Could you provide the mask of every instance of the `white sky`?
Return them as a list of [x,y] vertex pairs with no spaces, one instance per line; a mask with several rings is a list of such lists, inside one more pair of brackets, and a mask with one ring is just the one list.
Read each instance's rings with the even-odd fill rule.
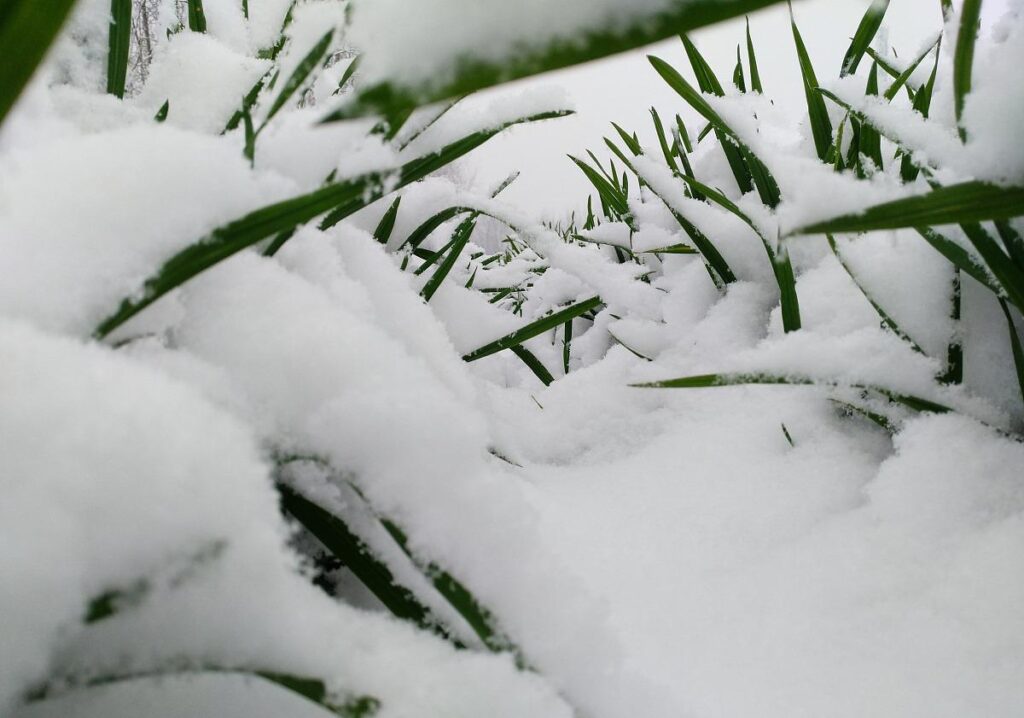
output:
[[[502,199],[551,216],[561,216],[566,208],[583,207],[590,185],[564,155],[570,153],[582,156],[588,147],[601,157],[607,156],[601,138],[612,131],[609,122],[614,121],[645,136],[651,127],[649,107],[655,105],[663,117],[671,117],[685,106],[682,100],[666,86],[647,61],[646,54],[659,54],[689,76],[689,67],[678,39],[669,40],[640,50],[524,82],[499,92],[522,92],[522,88],[551,83],[567,90],[578,111],[576,117],[518,128],[478,149],[463,167],[485,185],[496,183],[516,169],[523,171],[517,182],[505,192]],[[818,75],[823,81],[836,76],[850,38],[870,0],[803,0],[794,2],[794,13]],[[804,103],[802,86],[785,5],[779,5],[749,16],[760,71],[766,94],[779,103]],[[889,41],[901,58],[913,55],[941,26],[940,0],[892,0],[886,19]],[[731,78],[737,43],[744,40],[744,23],[741,18],[693,33],[692,37],[724,83]],[[983,26],[999,18],[1014,0],[985,0]]]

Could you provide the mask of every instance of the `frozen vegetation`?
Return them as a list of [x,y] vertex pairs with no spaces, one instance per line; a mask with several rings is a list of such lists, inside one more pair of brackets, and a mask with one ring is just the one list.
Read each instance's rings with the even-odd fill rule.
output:
[[[800,58],[805,103],[774,103],[757,67],[757,33],[739,37],[736,67],[711,67],[685,34],[686,67],[651,57],[650,77],[679,93],[677,115],[652,114],[649,128],[610,126],[606,144],[572,160],[591,184],[591,196],[567,196],[559,218],[502,200],[505,188],[469,181],[473,150],[507,128],[523,133],[572,112],[563,94],[525,88],[462,98],[462,93],[626,49],[773,3],[763,0],[496,2],[365,0],[61,0],[44,13],[38,0],[9,0],[0,22],[0,335],[0,713],[14,718],[227,716],[701,718],[1024,716],[1024,143],[1024,2],[1013,0],[999,22],[977,28],[981,0],[918,2],[934,33],[924,46],[892,49],[884,40],[886,0],[870,3],[859,28],[804,27],[794,4],[791,48]],[[799,33],[829,33],[849,48],[842,68],[814,64]]]

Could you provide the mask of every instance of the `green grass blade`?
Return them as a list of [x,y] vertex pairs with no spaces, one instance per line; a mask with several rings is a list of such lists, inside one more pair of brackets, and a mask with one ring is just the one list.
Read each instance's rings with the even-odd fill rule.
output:
[[915,230],[937,251],[941,254],[958,269],[966,273],[999,297],[1005,296],[1004,292],[996,285],[987,270],[970,254],[959,245],[932,228],[924,227],[916,227]]
[[326,212],[327,216],[321,224],[321,228],[327,228],[392,191],[423,178],[471,151],[510,126],[526,122],[565,116],[567,111],[554,111],[510,121],[489,129],[476,132],[433,152],[410,161],[395,171],[373,172],[329,184],[311,192],[258,209],[215,230],[205,238],[174,255],[157,272],[145,282],[141,292],[123,300],[116,312],[102,322],[96,329],[95,337],[102,338],[161,297],[212,266],[263,239],[305,223]]
[[740,92],[744,94],[747,92],[743,69],[740,45],[737,45],[736,52],[736,63],[733,74],[733,84]]
[[111,17],[109,26],[107,68],[107,92],[119,98],[124,96],[130,48],[131,36],[132,4],[131,0],[111,0]]
[[[926,118],[930,115],[930,106],[936,79],[941,47],[941,37],[936,48],[934,64],[928,81],[915,94],[912,108]],[[912,160],[909,154],[904,153],[901,162],[901,178],[906,182],[914,182],[919,175],[920,169]]]
[[750,30],[749,18],[747,18],[746,25],[746,36],[748,60],[751,82],[751,89],[759,94],[763,94],[763,89],[757,64],[755,52]]
[[[862,166],[864,156],[871,161],[876,172],[884,170],[881,149],[881,136],[872,123],[862,121],[858,142],[858,151],[859,167]],[[865,93],[869,96],[878,96],[878,64],[873,62],[869,75]],[[860,171],[861,176],[865,176],[866,172]]]
[[362,58],[362,55],[356,55],[349,63],[338,82],[338,91],[343,90],[347,83],[353,78],[356,71],[357,71]]
[[424,286],[421,292],[423,299],[428,302],[439,288],[454,266],[470,238],[475,227],[477,215],[475,213],[461,222],[454,232],[450,248],[444,259]]
[[822,161],[827,161],[828,153],[833,143],[832,125],[823,99],[818,91],[819,85],[815,72],[805,45],[790,7],[791,26],[801,71],[810,124],[817,154]]
[[428,236],[442,225],[460,214],[472,211],[469,207],[453,206],[440,211],[423,222],[410,234],[400,247],[401,248],[408,246],[414,249],[418,247]]
[[365,88],[354,101],[331,115],[331,119],[337,120],[370,115],[387,115],[400,107],[415,107],[452,97],[465,95],[492,86],[597,59],[641,47],[678,34],[751,12],[775,4],[782,0],[670,0],[661,4],[660,12],[626,13],[621,20],[603,27],[577,33],[572,39],[563,37],[543,46],[517,45],[514,51],[503,57],[491,59],[463,57],[449,81],[412,87],[386,83]]
[[396,617],[409,621],[427,630],[438,632],[437,625],[428,609],[406,588],[398,584],[391,572],[350,529],[343,520],[309,500],[287,485],[279,483],[277,487],[280,494],[283,509],[314,536],[356,576],[381,602]]
[[515,331],[462,356],[463,360],[470,362],[483,358],[520,344],[600,306],[602,302],[599,297],[593,297],[568,306],[558,311],[540,318]]
[[[982,225],[976,222],[968,222],[960,224],[962,229],[997,281],[1009,299],[1017,306],[1020,311],[1024,312],[1024,271],[1017,267],[1012,260]],[[1024,212],[1024,206],[1020,211]]]
[[661,119],[655,108],[651,106],[650,110],[653,120],[654,125],[661,149],[666,162],[673,172],[679,172],[678,166],[668,144],[667,139]]
[[966,140],[966,132],[962,125],[962,115],[966,96],[971,91],[974,54],[981,9],[982,0],[964,0],[962,6],[956,46],[954,53],[953,82],[955,116],[959,127],[959,131],[962,139]]
[[880,28],[890,0],[874,0],[865,12],[843,60],[841,71],[841,77],[855,73],[862,58]]
[[159,109],[154,116],[154,120],[158,123],[163,123],[167,118],[169,114],[169,100],[167,100]]
[[978,181],[968,182],[934,189],[930,192],[869,207],[861,212],[844,215],[815,223],[790,231],[787,235],[826,233],[850,233],[996,220],[1024,215],[1024,187],[1002,187]]
[[3,60],[0,64],[0,125],[12,108],[56,37],[76,0],[51,0],[45,3],[38,0],[5,0],[0,7],[0,46],[3,50]]
[[998,220],[994,222],[997,231],[1008,254],[1014,263],[1019,269],[1024,270],[1024,239],[1011,225],[1007,220]]
[[194,32],[204,33],[208,30],[202,0],[188,0],[188,25],[190,30]]
[[373,232],[373,237],[378,243],[386,245],[392,235],[401,199],[400,194],[387,209]]
[[534,374],[545,386],[549,386],[555,379],[539,359],[522,345],[517,345],[509,348]]
[[[936,43],[926,49],[901,73],[896,77],[892,85],[888,88],[884,94],[886,100],[891,101],[895,98],[899,91],[905,87],[910,78],[917,69],[921,63],[937,46],[938,40]],[[909,95],[912,102],[916,94],[910,90]]]
[[1018,386],[1022,401],[1024,401],[1024,348],[1022,348],[1021,340],[1009,309],[1005,301],[1000,300],[999,303],[1007,322],[1012,354],[1014,362]]
[[[614,122],[611,123],[613,127],[619,135],[627,149],[635,156],[642,154],[642,150],[640,144],[620,126]],[[688,151],[692,152],[692,148]]]
[[332,29],[325,33],[319,41],[312,47],[295,68],[277,95],[261,125],[260,130],[264,127],[303,85],[314,70],[320,66],[333,38],[334,30]]
[[618,216],[625,219],[629,214],[628,200],[616,183],[605,178],[586,163],[579,159],[570,155],[570,159],[580,169],[595,188],[603,202]]
[[246,114],[251,114],[251,110],[263,89],[267,76],[266,74],[264,77],[260,78],[243,98],[240,109],[235,112],[229,120],[221,134],[223,134],[236,129],[243,119]]

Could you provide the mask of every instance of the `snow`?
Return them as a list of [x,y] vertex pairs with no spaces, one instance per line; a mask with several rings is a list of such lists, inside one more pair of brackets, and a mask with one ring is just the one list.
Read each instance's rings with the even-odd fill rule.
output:
[[[327,29],[345,26],[344,2],[300,2],[278,61],[256,57],[277,38],[288,2],[254,2],[249,22],[233,0],[206,0],[210,33],[161,34],[147,82],[123,102],[101,94],[108,4],[82,2],[60,44],[0,132],[0,576],[0,713],[18,718],[219,715],[324,715],[320,707],[251,674],[264,671],[321,679],[334,704],[372,696],[380,718],[420,716],[728,718],[1018,716],[1024,711],[1024,511],[1022,405],[1003,312],[989,290],[963,275],[961,320],[952,318],[952,267],[913,231],[835,237],[841,263],[821,236],[778,237],[807,222],[928,189],[924,179],[904,187],[886,141],[886,168],[865,181],[819,164],[801,106],[735,94],[709,100],[777,176],[784,201],[773,212],[739,191],[712,134],[691,156],[695,176],[736,201],[774,248],[779,241],[794,262],[803,329],[783,333],[778,291],[760,236],[723,208],[688,198],[653,146],[634,162],[649,186],[630,181],[631,220],[566,231],[587,199],[564,191],[561,222],[493,193],[495,180],[467,158],[404,190],[391,240],[380,245],[371,234],[396,194],[387,195],[330,229],[304,225],[273,257],[246,249],[191,279],[101,342],[92,331],[171,257],[238,216],[317,188],[329,177],[393,168],[480,129],[571,104],[562,92],[520,86],[419,112],[395,143],[384,142],[368,121],[318,125],[344,65],[331,65],[260,132],[253,163],[243,155],[243,133],[220,131],[253,83],[269,70],[286,76]],[[410,82],[441,77],[462,52],[490,59],[622,16],[622,3],[509,4],[430,1],[416,24],[398,2],[359,3],[336,47],[373,46],[362,83],[391,72]],[[905,98],[864,100],[861,76],[829,86],[940,168],[939,179],[1019,183],[1024,165],[1014,133],[1022,92],[1012,78],[1024,36],[1019,12],[981,38],[963,145],[952,124],[948,54],[941,58],[933,124],[913,115]],[[394,576],[449,626],[466,649],[390,615],[348,569],[313,564],[323,547],[281,511],[277,481],[347,521]],[[470,242],[429,304],[405,238],[427,218],[452,205],[482,213]],[[562,325],[524,343],[555,379],[547,386],[511,351],[467,364],[462,356],[572,303],[593,297],[602,304],[573,322],[569,357]],[[517,651],[491,653],[433,585],[427,564],[446,570],[473,594]],[[738,280],[716,288],[699,256],[650,252],[689,240],[668,209],[687,217],[719,247]],[[798,383],[656,390],[638,384],[711,373],[782,376]],[[942,384],[949,346],[959,339],[965,351],[964,383]],[[919,412],[889,400],[879,390],[941,403],[949,413]],[[443,248],[464,213],[435,229],[419,249]],[[114,614],[87,621],[94,599],[114,591]],[[921,350],[885,328],[873,299]],[[278,90],[264,90],[252,114],[264,118]],[[382,519],[401,527],[410,557],[383,527]],[[631,14],[655,13],[668,0],[643,0]],[[842,405],[887,417],[885,429]],[[169,98],[169,119],[158,125],[151,115]],[[640,264],[615,256],[614,245],[638,253]]]

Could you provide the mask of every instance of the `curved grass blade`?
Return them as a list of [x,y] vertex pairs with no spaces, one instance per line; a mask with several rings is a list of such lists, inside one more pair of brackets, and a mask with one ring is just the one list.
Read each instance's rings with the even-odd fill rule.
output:
[[572,38],[561,38],[542,46],[517,45],[515,51],[504,57],[493,59],[462,57],[451,79],[446,82],[414,87],[385,83],[365,88],[351,103],[330,114],[326,120],[339,120],[368,115],[388,115],[400,108],[411,108],[448,98],[459,96],[513,80],[590,61],[650,44],[688,30],[695,29],[775,4],[782,0],[666,0],[658,12],[636,12],[604,27],[578,33]]
[[111,0],[111,15],[108,38],[107,77],[106,92],[120,98],[124,97],[131,38],[132,0]]
[[386,245],[391,237],[394,227],[402,195],[398,195],[393,202],[385,212],[378,224],[373,233],[373,237],[378,243]]
[[452,206],[440,211],[423,222],[411,233],[399,248],[407,246],[415,249],[433,232],[445,223],[456,217],[460,214],[473,211],[471,208],[459,206]]
[[[141,671],[102,675],[92,678],[84,683],[84,687],[106,686],[146,679],[162,679],[174,677],[208,675],[237,675],[265,680],[318,705],[341,718],[369,718],[380,708],[381,702],[375,697],[364,695],[351,698],[343,704],[337,704],[331,699],[324,681],[318,678],[272,671],[204,665],[193,668],[170,668],[163,670]],[[61,685],[56,691],[45,685],[31,691],[26,698],[27,703],[37,703],[68,693],[68,685]]]
[[320,40],[312,47],[299,63],[282,87],[257,131],[257,135],[277,113],[302,86],[310,75],[322,62],[323,58],[327,52],[334,33],[333,28],[324,34]]
[[475,228],[476,220],[478,215],[475,213],[459,224],[453,234],[450,248],[444,259],[424,286],[420,294],[427,303],[439,288],[454,266],[466,245]]
[[3,50],[3,60],[0,64],[0,125],[13,106],[57,35],[76,0],[53,0],[43,3],[38,0],[5,0],[0,9],[0,46]]
[[286,484],[278,483],[277,487],[283,509],[315,537],[356,576],[393,615],[425,629],[448,637],[438,626],[431,613],[415,596],[411,591],[399,584],[385,564],[376,558],[359,537],[354,534],[343,520],[306,498]]
[[679,168],[668,144],[667,139],[661,119],[655,108],[651,106],[650,111],[661,149],[666,162],[673,172],[679,172]]
[[974,257],[955,242],[932,228],[926,227],[916,227],[915,231],[959,270],[969,275],[999,297],[1005,296],[1004,292],[995,284],[991,275],[988,270],[976,261]]
[[909,228],[1004,219],[1024,215],[1024,187],[1003,187],[978,181],[969,182],[937,188],[928,193],[905,198],[869,207],[859,213],[853,213],[825,220],[792,230],[786,236],[801,234],[859,232],[879,230]]
[[540,318],[515,331],[510,333],[463,356],[463,360],[469,362],[475,361],[521,344],[526,341],[560,325],[571,319],[582,315],[596,308],[602,304],[600,297],[596,296],[568,306],[558,311]]
[[95,332],[95,338],[102,338],[161,297],[212,266],[263,239],[294,228],[324,213],[329,213],[320,226],[326,228],[382,197],[386,193],[423,178],[476,148],[503,130],[512,125],[567,115],[568,111],[554,111],[515,120],[467,136],[436,151],[410,161],[395,171],[374,172],[335,182],[306,194],[258,209],[215,230],[205,238],[174,255],[156,273],[146,281],[138,295],[124,299],[116,312],[100,323]]
[[828,154],[833,142],[832,124],[823,100],[818,91],[819,84],[803,40],[790,7],[791,26],[801,71],[809,118],[816,151],[819,157],[823,162],[827,162]]
[[1022,401],[1024,401],[1024,350],[1012,316],[1006,302],[1000,299],[999,303],[1007,322],[1012,354],[1014,362],[1018,386]]
[[961,11],[956,47],[954,53],[953,82],[955,115],[961,139],[966,140],[966,131],[962,124],[962,115],[966,96],[971,91],[974,54],[981,9],[982,0],[964,0]]
[[269,73],[260,78],[243,98],[240,109],[235,112],[229,120],[221,134],[234,130],[242,122],[245,115],[249,114],[251,119],[251,110],[259,96],[269,75]]
[[953,410],[949,407],[917,396],[902,394],[882,387],[857,384],[846,384],[812,379],[808,377],[760,373],[720,373],[716,374],[696,375],[661,381],[630,385],[637,388],[710,388],[753,385],[782,385],[825,386],[830,387],[843,386],[875,392],[894,402],[919,412],[936,413],[947,413]]
[[208,30],[202,0],[188,0],[188,25],[190,30],[194,32],[204,33]]
[[994,222],[997,231],[1007,252],[1017,267],[1024,271],[1024,239],[1011,225],[1007,220],[998,220]]
[[[884,94],[885,100],[892,101],[902,88],[907,87],[909,97],[912,102],[917,94],[908,87],[907,82],[930,52],[938,46],[939,41],[938,38],[932,46],[926,48],[903,72],[896,76],[894,81]],[[881,68],[881,63],[875,61]]]
[[843,60],[840,77],[855,73],[861,60],[880,27],[889,4],[889,0],[874,0],[864,14]]

